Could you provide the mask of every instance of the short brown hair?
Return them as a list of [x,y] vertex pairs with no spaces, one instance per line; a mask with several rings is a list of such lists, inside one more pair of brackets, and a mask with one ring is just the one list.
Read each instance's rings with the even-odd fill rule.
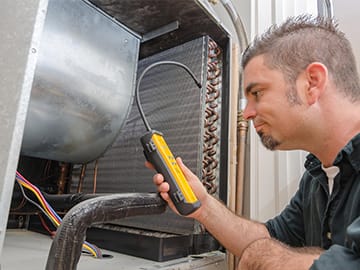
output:
[[353,101],[360,100],[360,96],[359,77],[357,71],[355,59],[350,43],[346,38],[343,32],[339,31],[337,22],[333,19],[321,17],[314,17],[310,15],[300,15],[300,16],[288,18],[285,22],[280,25],[274,25],[261,35],[257,37],[253,41],[244,52],[242,58],[242,67],[244,68],[253,57],[260,55],[264,55],[265,59],[265,63],[269,68],[278,69],[283,72],[288,83],[293,84],[300,73],[312,62],[321,62],[328,68],[329,74],[337,88],[346,96]]

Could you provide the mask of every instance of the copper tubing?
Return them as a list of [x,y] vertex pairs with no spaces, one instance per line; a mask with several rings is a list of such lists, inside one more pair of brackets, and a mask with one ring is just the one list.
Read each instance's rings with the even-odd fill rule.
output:
[[239,111],[237,121],[237,162],[238,160],[237,171],[236,200],[236,214],[243,215],[243,190],[245,174],[245,159],[246,139],[248,127],[248,121],[243,117],[243,111]]
[[204,136],[203,153],[204,155],[202,163],[202,183],[210,194],[216,194],[218,187],[216,183],[216,173],[219,162],[216,158],[217,151],[216,151],[219,138],[216,133],[218,128],[217,127],[219,119],[218,106],[218,98],[220,97],[221,77],[221,64],[220,59],[221,51],[217,44],[213,40],[209,40],[208,49],[207,79],[205,100],[206,104],[204,126]]
[[57,194],[64,194],[65,192],[65,190],[68,180],[69,165],[70,166],[68,163],[62,163],[60,166],[60,175],[58,179],[58,190]]
[[86,168],[87,166],[87,164],[83,164],[81,169],[81,173],[79,179],[77,190],[77,193],[81,193],[82,189],[82,186],[84,181]]
[[[233,44],[232,50],[231,67],[230,96],[230,109],[229,113],[230,117],[229,121],[230,125],[229,130],[229,168],[228,191],[228,196],[227,205],[230,210],[235,213],[236,211],[236,198],[237,196],[236,191],[237,159],[237,120],[239,85],[239,81],[238,77],[239,71],[239,64],[238,57],[240,57],[239,48],[238,44]],[[235,256],[231,253],[227,251],[227,259],[228,269],[232,270],[236,268],[237,261]]]
[[99,162],[98,158],[95,163],[94,171],[93,184],[93,194],[95,194],[96,193],[97,183],[98,166],[98,160]]

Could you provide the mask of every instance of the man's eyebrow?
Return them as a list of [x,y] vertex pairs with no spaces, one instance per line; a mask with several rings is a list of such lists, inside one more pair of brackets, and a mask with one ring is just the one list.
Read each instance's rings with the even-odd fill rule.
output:
[[258,85],[259,84],[255,82],[253,83],[249,83],[247,87],[245,89],[245,95],[248,95],[251,91],[252,89]]

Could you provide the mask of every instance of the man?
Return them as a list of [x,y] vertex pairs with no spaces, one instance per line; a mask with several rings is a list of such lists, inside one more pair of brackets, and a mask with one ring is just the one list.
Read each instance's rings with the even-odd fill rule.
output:
[[[305,165],[306,171],[301,180],[298,190],[285,209],[276,217],[263,224],[236,216],[221,203],[207,193],[196,176],[184,165],[179,157],[177,161],[202,206],[190,216],[205,225],[208,231],[224,245],[228,250],[240,258],[239,269],[327,269],[360,269],[360,86],[354,58],[349,42],[339,30],[333,20],[302,15],[288,20],[280,26],[274,26],[253,42],[244,53],[242,58],[244,87],[248,102],[243,115],[252,122],[264,145],[271,150],[286,150],[301,149],[309,152]],[[162,197],[175,209],[167,193],[169,187],[160,174],[155,174],[154,180]]]

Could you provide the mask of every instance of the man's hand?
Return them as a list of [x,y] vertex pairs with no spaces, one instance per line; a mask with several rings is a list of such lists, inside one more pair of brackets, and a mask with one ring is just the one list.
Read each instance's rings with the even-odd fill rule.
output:
[[[191,172],[189,168],[184,165],[181,158],[177,157],[176,160],[185,177],[193,191],[196,196],[203,206],[205,202],[208,194],[197,176]],[[169,188],[169,183],[165,182],[164,178],[162,174],[158,173],[154,175],[153,180],[154,183],[157,187],[157,189],[163,199],[167,202],[169,206],[174,212],[178,213],[175,207],[168,194]],[[145,166],[151,169],[155,169],[150,162],[146,161]],[[190,217],[195,217],[198,215],[199,209],[193,213],[188,216]]]
[[[262,238],[270,238],[269,232],[263,224],[245,219],[236,215],[232,212],[220,201],[208,193],[196,175],[195,175],[185,166],[180,158],[176,158],[176,160],[185,177],[197,198],[201,203],[201,207],[189,215],[187,216],[194,218],[204,225],[209,232],[228,250],[236,256],[241,257],[243,251],[251,243]],[[177,212],[175,207],[168,194],[169,186],[164,180],[164,177],[158,173],[153,176],[153,181],[157,187],[157,189],[164,200],[168,202],[173,211]],[[145,166],[151,169],[155,169],[150,162],[146,162]]]

